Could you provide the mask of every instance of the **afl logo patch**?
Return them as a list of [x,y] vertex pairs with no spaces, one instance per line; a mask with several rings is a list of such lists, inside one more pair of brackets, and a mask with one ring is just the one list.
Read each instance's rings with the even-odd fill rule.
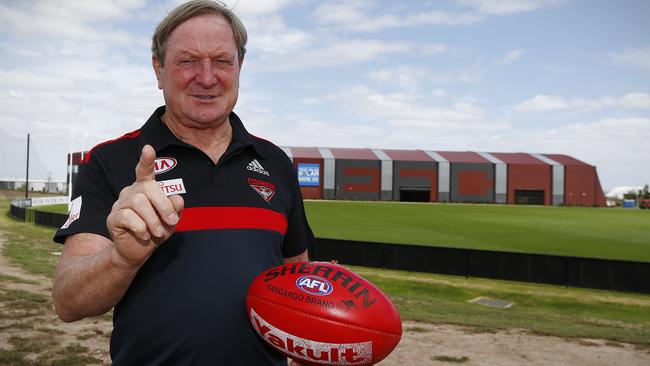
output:
[[177,160],[173,158],[169,157],[162,157],[160,158],[156,158],[154,162],[154,172],[156,175],[159,174],[164,173],[171,170],[172,169],[177,165]]
[[299,277],[296,281],[296,286],[302,291],[309,294],[319,296],[324,296],[328,295],[333,292],[333,287],[331,283],[327,280],[321,277],[317,276],[309,275],[311,276],[305,276]]

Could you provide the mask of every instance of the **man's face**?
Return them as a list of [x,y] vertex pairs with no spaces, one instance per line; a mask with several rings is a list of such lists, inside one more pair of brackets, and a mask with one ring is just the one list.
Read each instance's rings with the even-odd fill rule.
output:
[[174,29],[167,41],[164,66],[154,56],[153,63],[158,81],[159,88],[163,90],[167,117],[187,127],[202,128],[218,125],[226,121],[238,98],[240,64],[238,60],[238,51],[231,26],[226,19],[218,15],[202,15],[188,20]]

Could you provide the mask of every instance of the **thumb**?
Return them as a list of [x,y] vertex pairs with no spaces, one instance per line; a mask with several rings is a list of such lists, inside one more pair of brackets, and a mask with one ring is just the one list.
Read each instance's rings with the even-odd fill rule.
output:
[[155,150],[149,145],[145,145],[142,150],[139,161],[135,169],[136,182],[142,182],[148,180],[155,180],[154,165],[155,160],[156,156]]

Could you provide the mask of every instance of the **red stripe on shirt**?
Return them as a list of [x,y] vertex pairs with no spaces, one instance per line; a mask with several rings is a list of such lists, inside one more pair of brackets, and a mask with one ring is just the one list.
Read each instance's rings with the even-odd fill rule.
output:
[[176,232],[199,230],[240,229],[258,229],[274,231],[278,232],[283,235],[286,233],[288,224],[286,217],[280,213],[272,210],[260,208],[248,207],[195,207],[193,208],[186,208],[182,211],[180,219],[176,227]]
[[95,149],[101,146],[125,139],[130,139],[139,137],[140,133],[140,129],[127,133],[122,136],[112,140],[110,140],[100,143],[94,147],[85,155],[83,161],[82,159],[81,164],[84,164],[88,162],[91,158],[91,156]]

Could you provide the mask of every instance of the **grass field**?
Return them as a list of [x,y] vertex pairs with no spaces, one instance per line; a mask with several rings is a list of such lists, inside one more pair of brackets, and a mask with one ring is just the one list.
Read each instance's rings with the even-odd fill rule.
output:
[[317,201],[305,201],[308,219],[317,237],[403,244],[411,244],[533,253],[640,261],[650,262],[650,210],[507,205],[467,204],[431,204],[382,202]]
[[[477,332],[491,332],[502,329],[524,329],[537,334],[554,335],[563,337],[600,338],[615,342],[628,342],[650,350],[650,296],[604,291],[512,282],[385,270],[354,267],[355,271],[376,284],[390,296],[397,306],[404,320],[413,320],[433,323],[465,325]],[[51,253],[61,248],[50,241],[55,229],[39,227],[16,221],[7,215],[8,202],[0,198],[0,230],[6,242],[2,254],[29,272],[50,276],[58,258]],[[0,277],[0,301],[6,302],[0,308],[26,302],[34,303],[28,294],[8,290],[3,286],[9,283],[16,283],[16,279],[9,277]],[[515,304],[507,309],[492,308],[468,302],[480,296],[511,301]],[[51,311],[51,300],[38,298],[39,312]],[[46,351],[54,352],[58,346],[42,345]],[[0,361],[3,355],[0,349]],[[32,326],[38,327],[37,321]]]
[[52,252],[60,251],[62,247],[51,240],[56,229],[37,225],[30,224],[13,219],[9,214],[9,201],[0,197],[0,229],[2,229],[2,234],[6,242],[4,247],[3,254],[8,257],[31,273],[51,276],[58,261],[58,256],[52,255]]
[[[465,204],[423,204],[388,202],[317,201],[305,202],[309,221],[317,237],[402,244],[410,244],[560,255],[650,262],[650,210],[505,205]],[[52,205],[33,208],[42,211],[67,213],[67,205]]]
[[48,212],[59,213],[68,215],[68,205],[66,204],[57,204],[55,205],[50,205],[38,206],[34,207],[34,210]]

